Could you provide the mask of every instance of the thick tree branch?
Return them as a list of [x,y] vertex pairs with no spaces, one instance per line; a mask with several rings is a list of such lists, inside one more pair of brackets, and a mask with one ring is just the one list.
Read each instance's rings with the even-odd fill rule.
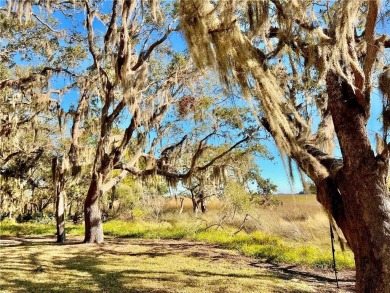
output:
[[182,145],[187,138],[187,135],[185,135],[179,142],[164,149],[161,153],[161,157],[166,158],[168,158],[171,152],[172,152],[178,147]]
[[32,16],[36,18],[37,20],[51,31],[54,33],[59,34],[61,33],[61,31],[53,29],[53,28],[39,17],[34,13],[32,13]]
[[197,172],[205,170],[211,166],[217,161],[236,148],[241,144],[246,141],[247,141],[251,138],[248,136],[240,140],[233,145],[225,151],[214,157],[209,162],[202,166],[198,167],[196,165],[197,159],[194,160],[194,158],[200,155],[200,149],[202,149],[203,142],[212,134],[210,134],[203,139],[199,145],[197,151],[194,155],[190,168],[185,173],[173,172],[161,168],[141,170],[133,166],[129,165],[119,164],[115,165],[114,169],[125,170],[132,175],[144,177],[156,174],[164,177],[169,178],[183,179],[188,178]]
[[98,71],[100,71],[99,58],[94,46],[95,46],[94,41],[93,21],[94,15],[93,17],[93,12],[90,7],[89,1],[85,1],[85,4],[87,16],[86,24],[88,35],[88,48],[93,58],[95,67],[96,67]]
[[119,115],[124,108],[125,108],[126,104],[124,97],[117,105],[110,115],[107,117],[107,121],[108,119],[109,123],[113,123],[115,120]]
[[112,13],[109,25],[106,33],[104,38],[105,50],[106,54],[109,53],[109,47],[108,49],[109,42],[111,38],[112,34],[114,30],[117,19],[117,10],[118,0],[114,0],[112,6]]
[[[359,168],[359,166],[371,161],[374,157],[374,153],[367,135],[366,128],[366,120],[367,118],[365,110],[357,101],[354,91],[350,85],[332,72],[329,72],[326,77],[327,89],[329,100],[329,108],[332,114],[332,118],[343,155],[343,167],[349,169]],[[359,148],[359,152],[355,151]]]
[[1,90],[7,87],[21,86],[26,84],[35,82],[38,78],[43,76],[46,77],[49,75],[49,72],[54,72],[59,73],[63,72],[68,74],[69,76],[73,77],[77,77],[77,75],[67,69],[63,68],[44,67],[39,73],[34,73],[26,77],[18,79],[8,79],[0,81],[0,90]]
[[151,44],[147,50],[142,50],[139,55],[137,63],[132,67],[133,72],[134,71],[136,70],[144,64],[144,63],[149,57],[155,48],[161,44],[167,39],[171,32],[177,30],[176,28],[174,29],[171,28],[172,23],[168,27],[168,29],[164,35],[163,37]]
[[[17,151],[15,152],[14,152],[10,154],[6,157],[4,159],[3,158],[1,163],[2,167],[4,165],[10,160],[14,157],[22,153],[22,151]],[[1,155],[0,153],[0,157],[2,157]]]
[[320,162],[327,170],[332,178],[336,178],[337,172],[341,169],[343,165],[343,160],[334,158],[323,152],[314,146],[312,145],[305,145],[305,147],[306,151]]
[[218,160],[230,152],[242,143],[248,141],[250,138],[250,136],[246,136],[246,137],[236,143],[228,149],[217,156],[215,157],[206,164],[202,166],[197,168],[196,171],[202,171],[206,169],[212,165]]
[[364,88],[365,86],[365,98],[368,99],[370,95],[371,91],[371,83],[372,75],[376,57],[379,49],[375,41],[375,29],[378,16],[379,12],[379,2],[381,1],[376,0],[368,1],[368,11],[366,20],[365,35],[364,34],[366,44],[367,46],[367,50],[363,68],[365,81]]

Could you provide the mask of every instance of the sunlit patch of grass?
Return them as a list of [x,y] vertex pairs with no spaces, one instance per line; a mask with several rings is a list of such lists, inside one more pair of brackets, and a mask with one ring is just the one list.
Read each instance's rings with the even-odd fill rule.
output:
[[54,225],[43,224],[35,223],[26,223],[20,224],[9,221],[2,221],[4,222],[0,222],[0,236],[4,236],[6,235],[13,236],[36,235],[51,235],[55,234],[56,230]]
[[[205,231],[197,234],[193,239],[219,245],[219,246],[240,251],[245,255],[263,259],[268,261],[308,265],[309,266],[321,268],[332,268],[333,261],[330,249],[325,252],[321,247],[299,243],[290,243],[282,240],[275,236],[265,234],[260,232],[256,232],[251,234],[241,233],[233,235],[225,231]],[[345,252],[337,252],[336,256],[338,269],[343,269],[345,268],[352,269],[354,268],[353,254],[350,250]]]
[[[54,235],[56,232],[56,228],[54,223],[50,224],[44,223],[36,223],[32,222],[22,223],[17,223],[10,221],[2,221],[0,224],[0,236],[17,236],[17,237],[33,235],[40,236]],[[74,225],[70,223],[66,227],[66,233],[70,235],[82,235],[84,232],[84,225]]]
[[[104,224],[105,234],[114,236],[136,238],[169,239],[187,239],[204,242],[239,251],[246,255],[262,259],[269,261],[308,265],[308,266],[322,268],[332,268],[332,257],[330,247],[325,248],[316,244],[297,242],[290,242],[282,239],[282,238],[259,231],[248,233],[242,232],[234,234],[235,229],[231,228],[226,228],[223,230],[207,229],[194,229],[191,225],[186,226],[181,224],[175,225],[167,222],[157,223],[112,221]],[[337,265],[339,269],[348,268],[353,270],[354,264],[353,255],[351,251],[337,251],[336,255]]]
[[114,220],[108,222],[104,224],[104,230],[106,235],[118,237],[135,238],[167,239],[181,239],[187,237],[190,232],[191,234],[189,227],[181,226],[174,226],[167,222],[147,222],[143,221],[133,222],[126,222],[118,220]]
[[[273,245],[267,244],[263,245],[255,244],[246,244],[242,246],[241,250],[245,255],[252,256],[274,262],[295,263],[326,269],[332,268],[333,264],[332,256],[330,251],[324,251],[319,247],[304,245],[290,245],[292,244],[282,242],[277,245]],[[354,267],[353,254],[349,251],[344,252],[337,252],[336,256],[337,268],[340,269],[353,269]]]

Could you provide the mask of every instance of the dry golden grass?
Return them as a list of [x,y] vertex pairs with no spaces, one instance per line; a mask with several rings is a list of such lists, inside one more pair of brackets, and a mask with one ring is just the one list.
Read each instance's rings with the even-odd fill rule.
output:
[[[220,233],[202,236],[197,235],[192,239],[203,240],[213,243],[220,243],[226,247],[234,247],[248,255],[285,262],[298,263],[314,266],[331,268],[332,260],[328,217],[314,195],[279,195],[274,197],[283,204],[275,206],[263,207],[253,207],[235,214],[234,219],[231,212],[224,220],[221,227],[215,226],[211,229],[218,228]],[[184,221],[189,224],[193,221],[192,205],[190,199],[185,200],[185,211],[191,211],[183,215],[177,215],[181,201],[173,199],[167,199],[164,209],[165,213],[162,219],[173,224]],[[196,217],[199,224],[205,227],[218,223],[225,214],[226,210],[222,211],[223,202],[215,198],[207,202],[208,213],[204,214],[199,213]],[[245,232],[252,234],[258,232],[277,238],[281,241],[279,246],[265,247],[258,247],[256,243],[241,239],[246,237]],[[354,268],[353,254],[347,247],[344,252],[336,240],[336,260],[338,268]],[[243,230],[232,238],[227,235],[233,233],[242,225],[246,213],[251,215],[247,218]],[[235,243],[242,241],[242,246]],[[234,244],[225,245],[225,242]],[[340,230],[338,234],[342,237]]]
[[[250,231],[260,230],[268,234],[277,236],[288,241],[306,242],[323,245],[324,244],[329,245],[330,241],[328,217],[321,206],[316,200],[315,195],[279,195],[275,198],[282,202],[281,205],[262,208],[254,208],[236,215],[233,220],[228,224],[239,227],[243,220],[245,213],[249,213],[254,218],[249,218],[246,225]],[[211,198],[207,203],[207,213],[203,215],[200,213],[197,215],[209,223],[217,222],[224,213],[220,211],[223,203],[216,198]],[[164,205],[164,213],[168,218],[170,213],[177,213],[180,208],[180,199],[168,198]],[[184,198],[184,213],[192,214],[192,201],[188,198]]]
[[266,209],[257,213],[259,220],[262,224],[262,229],[264,232],[279,236],[284,239],[294,240],[300,242],[308,242],[318,244],[330,244],[329,225],[329,221],[328,217],[321,206],[316,200],[314,195],[284,195],[276,197],[284,204],[273,208]]

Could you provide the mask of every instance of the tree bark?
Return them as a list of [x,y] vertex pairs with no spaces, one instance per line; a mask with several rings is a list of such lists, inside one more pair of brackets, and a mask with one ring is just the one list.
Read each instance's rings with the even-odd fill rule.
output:
[[344,81],[331,72],[327,77],[327,88],[329,100],[329,107],[342,154],[343,160],[336,159],[310,146],[306,146],[307,152],[318,160],[312,160],[303,152],[297,152],[292,155],[299,165],[311,178],[317,186],[317,199],[333,217],[345,236],[354,254],[356,269],[356,292],[390,292],[390,196],[386,184],[389,165],[388,153],[384,153],[375,155],[367,134],[366,127],[369,110],[367,105],[362,105],[355,96],[355,91]]
[[66,241],[65,224],[65,191],[59,188],[57,189],[56,206],[56,217],[57,237],[57,243],[63,243]]
[[352,220],[350,227],[350,234],[356,233],[355,237],[357,238],[356,244],[352,248],[355,256],[356,270],[356,286],[357,292],[390,292],[390,212],[385,210],[390,206],[389,198],[380,187],[375,190],[369,190],[367,189],[358,193],[367,201],[360,206],[356,204],[354,209],[350,212],[356,217],[360,215],[361,220],[358,224],[354,225]]
[[[52,170],[53,182],[55,193],[55,209],[57,236],[57,243],[63,243],[66,241],[65,224],[65,199],[66,195],[65,190],[65,174],[66,170],[59,165],[59,161],[57,157],[52,159]],[[63,157],[62,160],[66,160]]]
[[92,177],[91,183],[88,191],[84,206],[85,228],[85,236],[84,243],[103,243],[104,241],[103,228],[100,209],[99,206],[99,198],[102,193],[102,178],[101,174],[94,173]]
[[206,205],[204,195],[202,191],[199,195],[198,206],[200,203],[201,211],[202,213],[206,213]]
[[184,198],[181,197],[180,200],[180,207],[179,214],[182,214],[184,207]]
[[359,103],[354,90],[344,81],[333,74],[329,74],[327,78],[329,106],[343,157],[343,164],[341,169],[334,175],[333,179],[341,198],[343,209],[335,208],[334,203],[331,212],[344,234],[355,256],[356,270],[356,292],[390,292],[390,197],[386,184],[389,162],[388,156],[374,155],[366,130],[368,107]]
[[196,215],[198,211],[198,204],[194,194],[192,192],[191,197],[191,198],[193,206],[193,211]]

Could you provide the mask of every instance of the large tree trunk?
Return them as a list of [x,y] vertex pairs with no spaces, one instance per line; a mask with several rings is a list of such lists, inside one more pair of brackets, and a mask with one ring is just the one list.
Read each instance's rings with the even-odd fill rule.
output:
[[[345,236],[354,254],[356,266],[356,292],[390,292],[390,195],[386,185],[386,178],[388,174],[389,161],[387,152],[375,155],[367,134],[366,128],[369,110],[369,103],[364,104],[364,97],[357,97],[358,91],[354,91],[347,83],[331,72],[327,77],[327,88],[329,100],[329,107],[342,154],[342,159],[335,159],[317,149],[306,146],[309,153],[318,159],[313,161],[302,152],[294,153],[294,158],[305,172],[310,176],[317,186],[317,199],[333,217]],[[326,172],[320,169],[326,168]]]
[[85,228],[85,236],[84,243],[103,243],[104,241],[103,228],[100,209],[99,206],[99,198],[102,193],[102,176],[97,173],[93,173],[92,179],[87,195],[84,206]]
[[[351,174],[351,180],[348,184],[344,183],[339,185],[345,205],[348,208],[346,212],[347,222],[343,231],[347,238],[354,253],[356,266],[356,286],[357,292],[390,292],[390,198],[384,183],[384,178],[380,178],[380,169],[373,169],[369,167],[365,170],[365,166],[360,174]],[[370,168],[372,173],[367,172]]]
[[[342,167],[332,176],[340,199],[337,204],[333,202],[330,211],[343,232],[355,256],[356,270],[356,292],[390,292],[390,195],[386,186],[386,177],[388,173],[389,160],[386,154],[374,154],[366,131],[366,127],[369,110],[369,104],[364,104],[364,97],[358,97],[358,90],[354,91],[347,83],[334,75],[329,74],[327,78],[329,102],[329,106],[343,157]],[[320,194],[320,201],[324,196]]]

